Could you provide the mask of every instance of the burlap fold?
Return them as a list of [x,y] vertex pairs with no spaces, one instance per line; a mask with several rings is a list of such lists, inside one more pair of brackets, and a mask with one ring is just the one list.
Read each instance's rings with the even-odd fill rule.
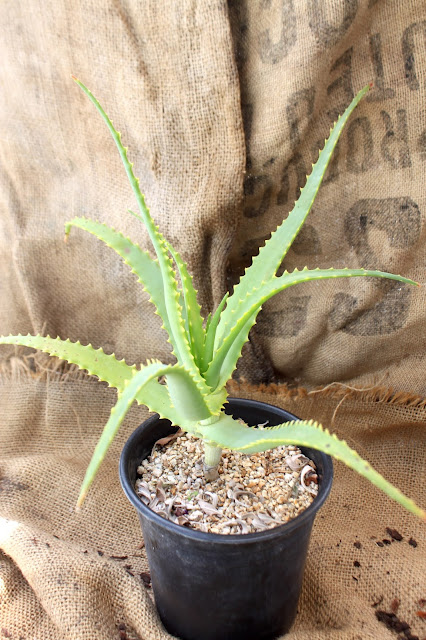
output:
[[[145,230],[125,209],[136,206],[115,148],[93,107],[69,77],[73,72],[98,96],[122,134],[156,222],[189,263],[205,314],[211,311],[291,208],[334,120],[360,88],[372,80],[374,86],[345,129],[309,219],[280,268],[367,266],[400,273],[425,284],[426,58],[425,54],[426,12],[424,2],[372,0],[187,0],[27,1],[0,3],[0,333],[38,332],[93,344],[132,363],[155,357],[172,358],[157,316],[132,274],[113,252],[83,231],[73,230],[67,246],[63,243],[64,223],[76,216],[88,216],[114,226],[151,251]],[[71,369],[5,346],[0,350],[0,636],[17,640],[151,640],[168,637],[158,620],[147,583],[148,569],[135,514],[122,495],[117,476],[117,458],[127,435],[148,413],[134,407],[110,452],[80,515],[73,509],[85,469],[114,400],[113,392]],[[235,374],[241,383],[232,393],[276,403],[303,417],[313,417],[334,429],[393,482],[425,507],[425,290],[367,278],[306,284],[292,289],[265,304]],[[426,593],[425,527],[338,463],[333,491],[315,525],[297,621],[289,637],[295,640],[396,638],[374,614],[394,608],[420,638],[426,633],[420,612]],[[404,539],[392,540],[386,528],[398,530]]]
[[[110,639],[123,637],[140,640],[167,639],[144,582],[148,568],[139,523],[119,484],[117,462],[124,440],[147,414],[142,408],[132,410],[111,449],[81,513],[75,514],[74,507],[85,468],[114,400],[114,392],[86,379],[63,378],[60,374],[51,374],[45,379],[21,378],[19,386],[11,376],[3,376],[1,391],[2,420],[0,426],[0,508],[1,512],[0,611],[1,627],[13,638],[41,637],[54,640]],[[336,462],[334,484],[330,498],[316,518],[296,624],[288,637],[297,640],[336,638],[344,640],[390,637],[383,624],[376,621],[375,610],[389,609],[395,597],[400,601],[399,614],[421,638],[424,623],[416,614],[424,596],[426,568],[425,526],[341,464]],[[230,393],[277,404],[305,418],[312,417],[330,425],[334,416],[334,429],[393,482],[421,504],[425,504],[424,403],[419,398],[401,399],[384,390],[354,391],[341,386],[312,393],[275,386],[266,388],[234,385]],[[396,529],[404,539],[393,541],[386,529]]]

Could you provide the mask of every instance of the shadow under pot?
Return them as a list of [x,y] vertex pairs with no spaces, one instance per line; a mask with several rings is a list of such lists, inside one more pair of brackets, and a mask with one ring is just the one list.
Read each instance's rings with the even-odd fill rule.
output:
[[[330,492],[333,474],[332,462],[330,457],[314,449],[301,447],[302,452],[315,463],[319,482],[318,495],[307,509],[288,523],[258,533],[225,535],[196,531],[169,521],[154,512],[141,502],[135,490],[138,468],[142,460],[148,456],[156,440],[177,431],[169,422],[154,415],[139,426],[127,441],[120,459],[120,479],[124,492],[137,511],[144,538],[157,610],[166,629],[173,635],[184,640],[273,640],[290,629],[296,615],[310,536],[315,516]],[[298,418],[282,409],[262,402],[231,397],[226,405],[226,412],[254,427],[265,422],[272,426]]]

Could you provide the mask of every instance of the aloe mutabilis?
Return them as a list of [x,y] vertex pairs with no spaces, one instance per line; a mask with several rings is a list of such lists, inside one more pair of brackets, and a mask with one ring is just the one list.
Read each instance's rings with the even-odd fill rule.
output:
[[[91,233],[117,252],[142,284],[162,321],[176,358],[176,364],[164,364],[154,359],[139,367],[130,365],[89,345],[38,335],[0,337],[0,344],[13,344],[36,348],[74,364],[118,390],[118,398],[96,447],[82,484],[76,508],[81,506],[98,469],[130,406],[134,400],[205,442],[205,471],[207,478],[215,477],[223,448],[252,453],[288,444],[313,447],[331,455],[362,475],[414,514],[426,519],[426,512],[392,485],[345,443],[313,421],[294,421],[274,427],[258,429],[248,427],[225,414],[223,409],[227,396],[225,386],[235,369],[244,344],[262,306],[267,300],[290,286],[305,282],[330,278],[364,276],[384,277],[410,284],[418,284],[404,277],[378,271],[362,269],[302,269],[276,276],[278,269],[310,210],[342,130],[352,112],[368,90],[368,85],[361,90],[335,124],[292,211],[261,249],[235,287],[232,296],[226,294],[213,314],[204,321],[190,274],[180,255],[165,239],[152,219],[120,135],[96,98],[80,81],[72,77],[93,103],[105,122],[116,144],[139,207],[139,213],[133,213],[146,227],[156,255],[155,259],[124,235],[102,223],[78,216],[66,224],[66,239],[74,226]],[[159,383],[162,376],[167,384]]]

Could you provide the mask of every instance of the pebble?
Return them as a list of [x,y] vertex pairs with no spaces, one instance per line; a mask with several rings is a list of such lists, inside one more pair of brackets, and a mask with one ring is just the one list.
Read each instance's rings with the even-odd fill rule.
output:
[[[285,461],[286,456],[300,455],[300,450],[294,446],[283,446],[264,452],[249,455],[224,449],[219,467],[219,479],[206,483],[202,470],[203,445],[201,440],[188,434],[184,434],[162,447],[156,446],[149,457],[141,462],[135,487],[141,500],[162,516],[187,527],[207,532],[232,535],[257,532],[281,525],[298,515],[310,505],[318,491],[318,485],[312,481],[309,485],[311,493],[304,488],[300,481],[300,471],[293,471]],[[307,461],[309,465],[315,470],[313,461]],[[157,486],[162,490],[157,492]],[[212,506],[207,508],[206,503]]]

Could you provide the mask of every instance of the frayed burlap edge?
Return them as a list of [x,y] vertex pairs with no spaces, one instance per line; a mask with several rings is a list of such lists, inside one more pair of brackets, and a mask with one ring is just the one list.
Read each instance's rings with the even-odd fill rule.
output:
[[[227,390],[230,396],[257,394],[268,396],[272,399],[276,397],[291,399],[299,399],[308,398],[317,394],[324,398],[335,399],[340,402],[349,399],[367,403],[381,403],[422,409],[426,408],[426,398],[417,394],[397,390],[379,383],[367,386],[356,387],[337,381],[310,389],[302,386],[298,387],[291,387],[285,383],[252,384],[243,379],[238,380],[230,380],[227,384]],[[55,357],[51,357],[42,352],[28,353],[28,348],[16,347],[13,354],[0,361],[0,380],[7,380],[18,381],[23,377],[28,377],[40,381],[53,378],[65,383],[70,380],[85,380],[89,382],[99,382],[95,377],[88,374],[77,366]]]

